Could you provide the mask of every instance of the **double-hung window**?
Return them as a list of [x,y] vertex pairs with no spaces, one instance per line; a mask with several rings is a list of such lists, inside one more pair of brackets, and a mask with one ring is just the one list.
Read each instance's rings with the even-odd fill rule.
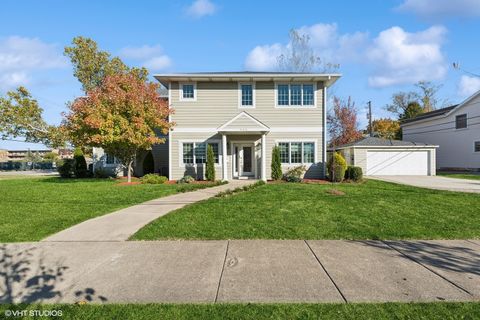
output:
[[207,155],[207,146],[212,146],[213,151],[214,155],[215,163],[219,164],[219,143],[215,142],[211,142],[207,143],[203,142],[187,142],[182,144],[183,154],[183,164],[202,164],[206,163]]
[[114,156],[107,153],[105,155],[105,163],[109,165],[115,164],[115,158]]
[[185,101],[190,101],[188,100],[194,101],[196,98],[196,85],[193,83],[183,83],[185,84],[180,84],[180,100]]
[[457,115],[455,119],[456,121],[456,129],[468,128],[467,127],[467,115],[465,114],[460,114],[462,115]]
[[240,84],[240,106],[243,107],[254,107],[254,85],[250,83],[246,84]]
[[312,107],[315,105],[314,92],[314,84],[296,84],[277,84],[277,106],[283,107],[287,106],[296,107]]
[[475,141],[474,144],[474,152],[480,152],[480,141]]
[[315,142],[279,142],[278,145],[280,149],[280,157],[281,163],[288,164],[300,164],[304,163],[306,164],[315,162]]

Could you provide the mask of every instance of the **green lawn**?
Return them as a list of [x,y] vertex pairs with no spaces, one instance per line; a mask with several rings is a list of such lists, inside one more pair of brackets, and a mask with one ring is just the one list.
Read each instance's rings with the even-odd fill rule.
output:
[[[13,310],[35,310],[39,313],[55,310],[61,312],[61,316],[51,317],[61,319],[137,319],[141,320],[160,319],[207,319],[211,320],[220,319],[319,319],[327,320],[332,319],[362,320],[367,319],[437,319],[441,320],[456,319],[471,320],[480,318],[480,303],[451,303],[439,302],[437,303],[396,303],[374,304],[166,304],[84,305],[0,305],[0,318]],[[49,317],[16,317],[12,316],[6,318],[25,319],[45,319]]]
[[[359,184],[350,184],[328,185],[289,183],[269,184],[261,186],[253,190],[224,198],[215,198],[187,206],[161,218],[142,228],[132,238],[142,240],[167,239],[460,239],[480,237],[480,196],[476,194],[461,193],[418,188],[372,180]],[[345,192],[345,195],[332,195],[327,192],[333,188]]]
[[473,180],[480,180],[480,174],[476,174],[460,173],[437,173],[437,175],[449,177],[454,178],[464,179]]
[[108,180],[86,179],[80,180],[51,178],[29,178],[0,180],[0,242],[36,241],[83,221],[94,217],[149,200],[178,192],[206,186],[204,185],[136,185],[124,186],[118,185],[116,181]]

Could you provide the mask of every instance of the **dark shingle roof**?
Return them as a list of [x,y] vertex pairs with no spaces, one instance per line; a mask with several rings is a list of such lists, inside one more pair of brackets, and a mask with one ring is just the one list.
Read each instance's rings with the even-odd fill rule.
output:
[[458,104],[447,107],[439,109],[424,113],[419,115],[414,118],[403,120],[402,123],[408,123],[433,117],[443,115],[454,109],[454,108],[458,106]]
[[[412,147],[417,146],[421,147],[424,146],[428,146],[428,144],[423,143],[406,141],[400,140],[385,139],[376,137],[366,137],[352,143],[336,146],[335,149],[339,149],[349,147],[388,147],[403,146]],[[330,148],[331,151],[334,148]]]

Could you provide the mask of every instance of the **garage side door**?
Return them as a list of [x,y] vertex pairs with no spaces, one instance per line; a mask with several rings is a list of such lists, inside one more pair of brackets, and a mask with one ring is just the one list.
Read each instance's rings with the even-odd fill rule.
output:
[[428,175],[429,171],[429,156],[428,151],[367,151],[367,175]]

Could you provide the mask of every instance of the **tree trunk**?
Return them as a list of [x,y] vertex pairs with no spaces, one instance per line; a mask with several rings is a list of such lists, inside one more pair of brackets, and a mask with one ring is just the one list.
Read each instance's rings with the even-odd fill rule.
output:
[[131,181],[132,167],[133,161],[129,161],[127,171],[127,182],[130,183]]

